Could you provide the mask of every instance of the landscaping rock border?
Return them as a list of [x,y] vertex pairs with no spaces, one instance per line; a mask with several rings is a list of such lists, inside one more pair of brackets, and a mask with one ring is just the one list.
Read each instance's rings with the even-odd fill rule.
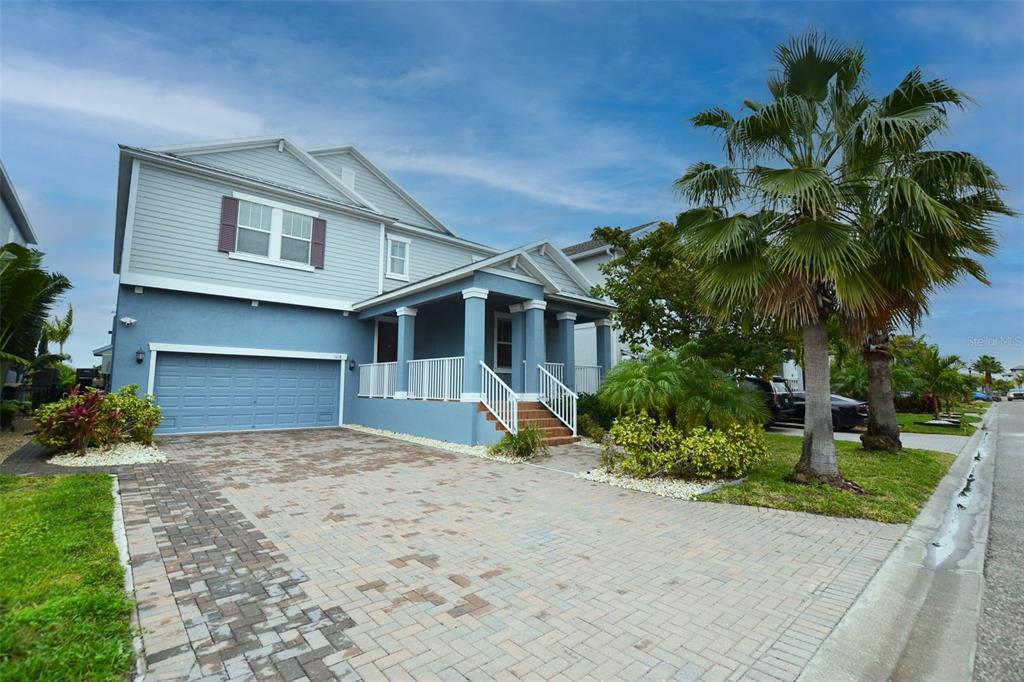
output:
[[86,451],[86,455],[80,456],[75,453],[65,453],[57,455],[49,459],[48,464],[66,467],[88,467],[111,466],[161,463],[167,462],[167,456],[156,446],[147,446],[136,443],[121,443],[109,449],[97,448],[91,448]]
[[723,486],[738,483],[744,479],[740,479],[733,481],[693,481],[664,477],[659,477],[640,479],[612,473],[602,469],[594,469],[589,471],[576,473],[574,477],[585,480],[608,484],[626,489],[654,494],[659,496],[685,500],[694,500],[700,495],[710,492]]
[[381,436],[456,453],[466,454],[485,459],[510,463],[520,463],[528,461],[527,459],[489,452],[487,447],[482,445],[472,446],[396,432],[353,424],[345,424],[343,428]]

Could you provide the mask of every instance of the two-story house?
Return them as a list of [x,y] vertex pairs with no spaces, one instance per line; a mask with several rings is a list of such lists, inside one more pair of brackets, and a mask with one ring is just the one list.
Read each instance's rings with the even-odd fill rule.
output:
[[[594,391],[612,360],[610,302],[590,296],[591,280],[551,242],[541,241],[504,251],[462,239],[352,146],[302,149],[285,137],[266,137],[161,149],[120,147],[114,262],[120,285],[113,332],[112,388],[134,383],[155,396],[165,415],[160,433],[323,427],[352,423],[462,443],[490,443],[529,420],[547,429],[553,442],[574,437],[576,386]],[[576,362],[576,323],[596,325],[592,363]]]

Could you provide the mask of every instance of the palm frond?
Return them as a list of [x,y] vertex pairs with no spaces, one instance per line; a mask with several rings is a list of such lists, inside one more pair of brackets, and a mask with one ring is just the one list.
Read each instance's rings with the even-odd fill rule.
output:
[[740,177],[736,169],[728,166],[718,166],[705,162],[699,162],[690,166],[674,184],[676,190],[692,203],[703,205],[727,205],[732,203],[740,196],[741,188],[741,182]]

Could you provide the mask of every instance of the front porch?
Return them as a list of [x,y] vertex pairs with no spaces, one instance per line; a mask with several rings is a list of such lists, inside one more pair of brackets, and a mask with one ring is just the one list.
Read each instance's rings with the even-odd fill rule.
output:
[[[548,293],[541,284],[481,271],[457,286],[395,296],[361,312],[359,317],[375,325],[375,362],[359,365],[358,411],[381,428],[424,435],[424,423],[412,414],[432,414],[425,419],[445,418],[440,403],[480,405],[486,419],[499,425],[496,430],[451,406],[449,417],[477,423],[471,434],[454,427],[450,440],[493,443],[503,431],[515,432],[523,425],[531,422],[549,431],[552,438],[576,438],[576,404],[579,393],[596,393],[611,362],[610,304],[584,296],[578,301]],[[600,364],[583,366],[575,363],[575,324],[594,321],[598,327],[596,355]],[[413,407],[417,401],[436,404],[430,410]],[[401,407],[383,405],[381,401],[407,403]],[[426,429],[438,437],[435,425]]]

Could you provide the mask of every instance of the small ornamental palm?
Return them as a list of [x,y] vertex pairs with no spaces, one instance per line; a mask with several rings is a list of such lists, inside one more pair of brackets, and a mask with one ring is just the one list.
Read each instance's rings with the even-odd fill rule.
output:
[[984,378],[984,386],[987,392],[991,393],[992,383],[992,374],[999,374],[1004,372],[1004,367],[995,357],[987,355],[982,355],[971,365],[971,369],[983,374]]

